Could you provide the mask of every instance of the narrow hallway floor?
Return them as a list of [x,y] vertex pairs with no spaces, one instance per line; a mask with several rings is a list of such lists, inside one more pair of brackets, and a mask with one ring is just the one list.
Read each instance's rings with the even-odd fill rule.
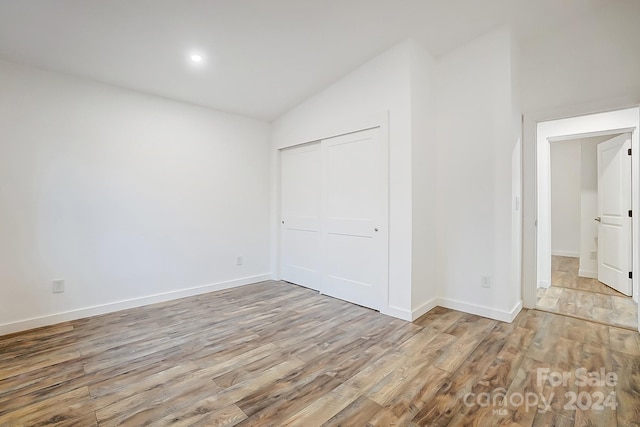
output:
[[538,288],[536,308],[547,311],[594,321],[606,324],[638,330],[638,306],[632,299],[618,292],[595,279],[578,277],[578,259],[569,257],[553,256],[552,261],[552,284],[550,288]]

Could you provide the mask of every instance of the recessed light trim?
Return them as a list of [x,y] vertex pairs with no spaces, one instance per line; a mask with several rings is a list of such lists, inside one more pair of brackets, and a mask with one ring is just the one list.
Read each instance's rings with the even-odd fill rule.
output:
[[190,55],[190,60],[195,63],[200,63],[204,60],[203,59],[202,55],[193,53],[195,54],[193,54]]

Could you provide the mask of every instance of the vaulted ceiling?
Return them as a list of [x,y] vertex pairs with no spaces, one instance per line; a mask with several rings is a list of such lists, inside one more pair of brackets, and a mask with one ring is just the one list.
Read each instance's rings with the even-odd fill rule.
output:
[[[0,0],[0,58],[75,75],[136,90],[261,119],[272,120],[376,54],[406,38],[412,37],[436,57],[499,25],[510,25],[521,40],[534,38],[549,29],[577,19],[582,15],[628,0],[20,0]],[[188,58],[193,52],[204,56],[201,64],[194,63]]]

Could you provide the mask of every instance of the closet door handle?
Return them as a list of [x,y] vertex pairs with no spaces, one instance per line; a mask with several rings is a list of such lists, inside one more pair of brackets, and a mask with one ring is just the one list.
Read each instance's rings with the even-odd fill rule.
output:
[[601,217],[596,217],[594,220],[598,222],[601,222]]

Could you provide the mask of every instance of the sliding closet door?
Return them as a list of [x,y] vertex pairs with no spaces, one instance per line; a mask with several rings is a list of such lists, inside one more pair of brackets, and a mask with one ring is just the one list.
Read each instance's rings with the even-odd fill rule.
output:
[[322,292],[329,295],[378,310],[381,305],[381,289],[387,278],[388,269],[386,215],[387,171],[384,166],[378,128],[322,140],[323,187],[323,227],[322,252],[324,256],[322,271]]
[[281,152],[281,279],[320,291],[320,274],[321,184],[321,155],[320,142],[286,149]]
[[318,290],[322,293],[367,307],[380,310],[388,274],[388,200],[388,171],[384,152],[377,128],[323,140],[319,142],[281,150],[281,276],[283,280]]

